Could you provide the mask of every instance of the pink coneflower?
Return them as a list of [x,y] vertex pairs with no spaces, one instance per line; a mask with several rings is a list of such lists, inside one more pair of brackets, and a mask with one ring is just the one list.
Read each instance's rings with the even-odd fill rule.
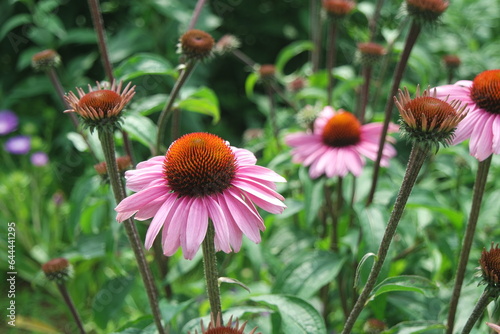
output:
[[[312,178],[317,178],[324,173],[327,177],[344,176],[349,172],[356,176],[360,175],[365,164],[365,157],[372,160],[376,159],[381,131],[383,124],[373,123],[362,125],[354,115],[341,109],[337,111],[327,105],[319,115],[314,124],[314,129],[312,133],[296,133],[286,136],[285,141],[292,148],[293,161],[310,167],[309,173]],[[389,166],[389,158],[396,156],[396,151],[392,145],[385,143],[381,166]],[[398,128],[395,124],[391,124],[389,130],[394,133]]]
[[485,71],[477,75],[473,81],[463,80],[458,82],[453,85],[448,85],[437,87],[437,97],[443,99],[449,96],[449,100],[459,100],[467,105],[469,111],[467,115],[459,124],[455,132],[454,144],[458,143],[470,138],[469,149],[470,147],[470,154],[480,161],[484,160],[494,153],[499,155],[500,151],[500,69]]
[[269,169],[255,165],[257,159],[250,151],[233,147],[217,136],[206,133],[192,133],[183,136],[171,144],[165,156],[158,156],[138,164],[137,169],[125,172],[128,188],[136,192],[119,203],[116,208],[118,221],[123,221],[135,214],[135,219],[144,220],[154,217],[146,235],[145,245],[148,250],[162,227],[162,243],[165,256],[172,256],[180,246],[186,259],[192,259],[205,237],[209,219],[213,222],[215,233],[215,247],[225,252],[239,251],[242,241],[242,233],[257,244],[261,239],[260,234],[265,228],[263,221],[254,204],[271,213],[280,213],[284,210],[283,197],[275,191],[275,182],[287,182],[284,178]]

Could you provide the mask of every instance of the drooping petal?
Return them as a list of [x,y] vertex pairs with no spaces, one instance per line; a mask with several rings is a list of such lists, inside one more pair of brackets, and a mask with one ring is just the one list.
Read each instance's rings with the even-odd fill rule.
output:
[[493,153],[492,144],[493,137],[492,128],[494,119],[491,115],[487,113],[483,113],[479,118],[472,132],[470,142],[470,154],[480,161],[482,161],[489,157]]
[[115,209],[118,213],[117,217],[117,221],[121,222],[131,217],[135,213],[139,210],[148,205],[149,202],[162,195],[166,193],[166,186],[155,186],[143,190],[128,197],[121,201]]
[[[177,250],[180,246],[181,242],[181,235],[186,232],[181,231],[185,228],[185,224],[190,207],[190,202],[189,198],[185,197],[181,197],[175,201],[171,209],[171,218],[168,227],[163,229],[162,238],[163,247],[164,255],[168,256],[172,256]],[[169,215],[170,218],[170,212]]]
[[170,212],[176,199],[175,195],[167,196],[167,197],[155,215],[147,231],[145,239],[145,248],[148,249],[152,248],[153,243],[159,232],[162,227],[168,230],[169,222],[167,219]]
[[260,229],[265,229],[263,222],[261,217],[252,210],[245,202],[241,197],[242,196],[231,189],[228,189],[224,194],[224,198],[231,215],[239,228],[249,239],[256,243],[259,243],[261,239],[260,234]]
[[195,198],[191,199],[190,208],[188,211],[188,215],[185,222],[185,228],[181,230],[181,247],[182,247],[184,256],[188,259],[192,259],[196,254],[206,235],[208,224],[208,211],[205,203],[205,199]]
[[231,252],[230,240],[230,236],[228,224],[226,217],[220,205],[216,199],[217,197],[208,196],[205,200],[206,205],[208,210],[208,214],[211,219],[214,226],[216,238],[216,247],[223,251],[227,253]]
[[255,155],[251,152],[245,149],[235,148],[236,147],[231,147],[232,150],[235,155],[236,159],[240,165],[254,165],[257,161]]

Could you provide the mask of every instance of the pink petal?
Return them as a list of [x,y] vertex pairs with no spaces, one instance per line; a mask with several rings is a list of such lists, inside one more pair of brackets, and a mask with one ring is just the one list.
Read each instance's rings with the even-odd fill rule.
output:
[[265,228],[261,217],[253,211],[241,197],[241,195],[237,193],[230,189],[229,189],[224,192],[224,198],[231,215],[239,228],[249,239],[256,243],[259,243],[261,239],[259,229]]
[[216,243],[219,249],[227,253],[231,252],[229,232],[228,223],[224,214],[221,207],[217,201],[210,196],[205,199],[206,206],[208,210],[208,214],[211,219],[214,226],[216,237]]
[[168,224],[168,228],[163,228],[162,239],[163,249],[164,255],[168,256],[172,256],[177,250],[180,246],[182,230],[185,229],[185,225],[190,206],[190,202],[188,197],[182,197],[177,199],[171,209],[171,213],[168,214],[170,218]]
[[255,155],[251,152],[245,149],[235,148],[237,147],[231,147],[232,150],[235,155],[235,157],[238,162],[238,164],[243,165],[255,165],[257,161]]
[[364,162],[362,158],[356,150],[352,148],[346,148],[344,151],[345,156],[345,160],[347,167],[351,173],[355,176],[359,176],[361,174],[364,164]]
[[188,211],[188,215],[185,224],[185,228],[181,230],[181,245],[183,249],[183,254],[186,259],[192,259],[196,254],[204,238],[205,238],[208,225],[208,212],[203,199],[193,198],[191,201],[191,205]]
[[493,137],[492,128],[494,119],[491,115],[487,113],[483,113],[478,119],[472,133],[469,145],[471,155],[478,159],[480,161],[482,161],[489,157],[493,152],[492,145]]
[[165,229],[169,229],[168,228],[169,221],[167,219],[170,212],[176,199],[176,195],[172,195],[167,197],[158,211],[155,215],[147,231],[145,239],[145,248],[149,249],[152,247],[154,240],[157,236],[161,228],[161,227],[165,226]]
[[238,168],[237,175],[239,176],[246,177],[254,179],[258,179],[266,181],[275,182],[287,182],[286,179],[281,176],[270,169],[257,165],[245,165],[247,166],[242,166]]
[[492,148],[494,153],[496,154],[500,154],[500,117],[497,115],[495,115],[493,125],[492,123],[493,140],[493,144]]
[[225,194],[220,194],[222,195],[217,195],[217,201],[221,208],[224,216],[226,220],[229,233],[229,241],[231,246],[235,252],[239,252],[242,242],[242,237],[243,233],[234,219],[228,206],[225,199]]
[[233,184],[243,190],[252,200],[255,203],[260,207],[268,212],[277,214],[282,213],[286,205],[279,200],[285,200],[281,195],[266,187],[254,182],[250,180],[234,180]]
[[121,222],[131,217],[135,213],[149,204],[154,199],[167,193],[168,191],[167,187],[162,185],[148,188],[132,195],[128,197],[121,201],[115,209],[118,213],[117,217],[117,221]]

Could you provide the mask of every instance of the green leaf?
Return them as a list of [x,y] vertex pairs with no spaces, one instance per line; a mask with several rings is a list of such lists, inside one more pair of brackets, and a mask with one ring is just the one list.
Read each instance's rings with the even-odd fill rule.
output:
[[123,62],[115,69],[114,73],[117,78],[124,81],[128,81],[134,78],[146,75],[170,75],[175,77],[177,75],[177,71],[172,66],[168,60],[156,54],[144,53],[139,53],[129,58]]
[[144,116],[146,116],[158,111],[161,111],[166,102],[168,98],[168,94],[158,94],[154,95],[151,95],[135,101],[130,107],[130,109]]
[[137,114],[128,114],[124,119],[122,128],[127,131],[131,139],[139,142],[151,149],[154,147],[157,134],[157,128],[151,119],[141,115]]
[[220,120],[220,114],[218,98],[212,90],[206,87],[203,87],[198,90],[177,104],[177,108],[193,112],[195,112],[211,116],[213,120],[212,123],[215,124]]
[[414,334],[423,333],[431,330],[442,329],[446,329],[446,326],[444,324],[434,321],[408,321],[406,322],[402,322],[394,326],[388,330],[383,332],[383,334]]
[[305,39],[304,41],[297,41],[292,43],[281,50],[277,57],[276,65],[276,69],[279,73],[283,73],[283,70],[289,60],[301,53],[305,51],[313,50],[314,46],[314,43]]
[[187,308],[191,306],[196,300],[192,299],[185,301],[181,303],[170,303],[163,299],[159,302],[159,306],[162,316],[162,320],[167,324],[171,322],[171,320],[175,318],[178,314],[182,312]]
[[305,254],[297,256],[278,276],[275,282],[272,292],[294,295],[306,299],[311,298],[323,286],[334,279],[338,274],[342,266],[344,259],[328,251],[316,250]]
[[94,314],[94,320],[100,328],[104,329],[109,321],[116,315],[121,308],[125,299],[133,285],[135,279],[131,276],[123,276],[111,279],[104,283],[104,284],[94,298],[92,305],[92,309]]
[[279,314],[281,318],[281,333],[308,334],[312,333],[319,334],[326,334],[326,328],[323,319],[317,310],[304,300],[294,296],[280,295],[263,295],[261,296],[256,296],[251,298],[251,300],[264,303],[270,305],[272,309],[276,310]]
[[304,202],[306,218],[306,222],[309,227],[316,218],[321,207],[323,203],[324,195],[324,186],[326,179],[322,177],[318,179],[312,180],[309,175],[307,167],[300,167],[299,172],[299,178],[303,184],[304,192]]
[[419,276],[407,275],[409,276],[401,276],[391,277],[386,279],[376,286],[372,292],[371,297],[372,299],[384,293],[399,291],[403,291],[416,292],[420,293],[426,296],[432,296],[432,293],[436,291],[437,287],[435,283],[426,278]]
[[254,88],[259,78],[257,74],[252,72],[247,77],[245,83],[245,90],[246,96],[250,99],[252,99],[254,94]]
[[[31,23],[32,18],[31,15],[27,14],[18,14],[5,21],[3,25],[1,26],[0,31],[0,40],[1,40],[13,29],[19,26],[26,24]],[[23,37],[17,36],[13,36],[13,38],[25,38]]]

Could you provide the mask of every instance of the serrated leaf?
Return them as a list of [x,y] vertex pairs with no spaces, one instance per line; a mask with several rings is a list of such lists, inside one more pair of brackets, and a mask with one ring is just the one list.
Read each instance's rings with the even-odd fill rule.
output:
[[131,139],[137,141],[150,148],[150,149],[154,147],[157,134],[157,128],[151,119],[141,115],[137,114],[128,114],[124,119],[122,128],[129,133]]
[[177,75],[177,71],[172,66],[168,60],[156,54],[144,53],[139,53],[129,58],[120,64],[114,71],[115,77],[119,78],[120,80],[127,81],[140,76],[149,75],[170,75],[175,77]]
[[306,254],[296,257],[278,276],[273,287],[273,292],[293,295],[301,298],[308,299],[312,297],[323,286],[334,279],[338,274],[345,259],[336,256],[332,252],[316,250]]
[[407,291],[420,293],[427,296],[431,296],[433,292],[438,288],[433,282],[426,278],[419,276],[407,275],[409,276],[401,276],[391,277],[386,279],[376,286],[372,292],[371,297],[372,299],[384,293],[400,291]]
[[326,328],[323,319],[316,309],[304,300],[294,296],[282,295],[264,295],[252,297],[251,300],[264,303],[269,305],[278,312],[281,318],[281,333],[308,334],[312,333],[319,334],[326,334]]
[[301,53],[305,51],[313,50],[314,46],[314,43],[305,39],[304,41],[297,41],[292,43],[281,50],[277,57],[277,60],[275,65],[278,72],[282,73],[284,68],[289,60]]
[[124,301],[134,283],[134,278],[130,276],[118,277],[111,279],[104,283],[99,292],[95,296],[92,304],[92,308],[94,316],[94,320],[100,328],[105,328],[107,324],[122,307]]
[[212,122],[213,124],[217,123],[220,119],[220,115],[218,98],[212,90],[206,87],[203,87],[198,90],[189,96],[178,103],[176,107],[185,110],[199,113],[211,116],[213,121]]

